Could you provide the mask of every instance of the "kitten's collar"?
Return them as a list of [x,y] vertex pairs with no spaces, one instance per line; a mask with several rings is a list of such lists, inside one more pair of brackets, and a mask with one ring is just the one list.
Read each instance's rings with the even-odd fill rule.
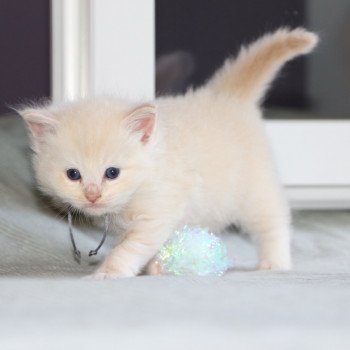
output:
[[[78,262],[80,262],[81,257],[81,253],[79,249],[77,248],[74,237],[73,233],[72,224],[72,216],[71,211],[68,211],[68,221],[70,238],[72,243],[73,249],[74,259]],[[109,217],[106,213],[104,216],[104,229],[103,236],[99,244],[96,249],[90,251],[88,254],[89,257],[96,255],[97,255],[99,250],[102,246],[106,238],[108,230],[109,224]]]

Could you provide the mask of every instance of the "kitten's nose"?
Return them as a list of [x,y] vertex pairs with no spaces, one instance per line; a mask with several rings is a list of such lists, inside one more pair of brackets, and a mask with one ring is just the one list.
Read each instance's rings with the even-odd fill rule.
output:
[[101,193],[99,187],[95,184],[89,184],[86,188],[84,193],[87,200],[88,200],[92,203],[94,203],[98,200],[97,199],[101,197]]

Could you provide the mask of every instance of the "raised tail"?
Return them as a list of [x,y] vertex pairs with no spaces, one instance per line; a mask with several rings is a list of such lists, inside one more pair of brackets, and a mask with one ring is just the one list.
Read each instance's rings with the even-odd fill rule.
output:
[[311,52],[318,42],[318,36],[301,28],[291,30],[283,28],[273,33],[267,34],[247,47],[243,47],[235,59],[228,59],[223,66],[214,75],[207,84],[207,87],[218,93],[225,92],[230,94],[234,94],[237,98],[254,103],[258,103],[263,97],[270,84],[285,62],[299,55]]

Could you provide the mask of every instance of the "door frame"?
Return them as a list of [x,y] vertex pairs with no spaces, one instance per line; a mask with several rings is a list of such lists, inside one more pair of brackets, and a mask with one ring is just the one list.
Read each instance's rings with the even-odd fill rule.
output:
[[[142,49],[140,62],[144,63],[142,59],[147,56],[147,65],[142,66],[143,82],[135,97],[133,91],[128,91],[129,97],[145,98],[154,98],[154,76],[155,48],[154,31],[154,0],[51,0],[52,18],[52,98],[55,103],[101,93],[100,88],[96,89],[96,78],[101,68],[94,52],[96,41],[100,40],[102,34],[97,32],[96,21],[102,21],[98,16],[97,6],[109,6],[114,9],[117,5],[122,15],[122,20],[113,22],[113,38],[119,30],[122,33],[126,23],[133,23],[133,32],[146,36]],[[287,197],[294,208],[306,208],[311,209],[322,208],[327,209],[350,208],[350,162],[346,162],[346,150],[350,150],[350,136],[350,121],[330,120],[266,120],[266,127]],[[123,45],[124,67],[120,71],[120,53],[104,40],[105,44],[99,46],[99,54],[108,55],[119,70],[110,72],[110,76],[118,76],[119,85],[131,88],[140,84],[139,71],[133,66],[124,64],[126,52],[133,58],[140,53],[132,40],[124,40]],[[145,22],[135,21],[135,13],[124,10],[132,3],[138,7],[145,5],[143,15],[147,17]],[[326,174],[329,169],[333,170],[333,174]],[[332,166],[329,162],[336,165],[336,170]],[[330,136],[329,129],[334,131]]]

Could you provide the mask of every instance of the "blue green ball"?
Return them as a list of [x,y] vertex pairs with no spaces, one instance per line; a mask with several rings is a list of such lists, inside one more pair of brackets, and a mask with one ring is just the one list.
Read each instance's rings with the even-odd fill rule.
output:
[[184,226],[183,230],[177,230],[169,240],[164,245],[156,256],[156,261],[161,267],[162,273],[166,274],[170,274],[178,276],[182,275],[215,276],[221,276],[232,264],[227,255],[227,250],[223,241],[208,230],[204,228]]

